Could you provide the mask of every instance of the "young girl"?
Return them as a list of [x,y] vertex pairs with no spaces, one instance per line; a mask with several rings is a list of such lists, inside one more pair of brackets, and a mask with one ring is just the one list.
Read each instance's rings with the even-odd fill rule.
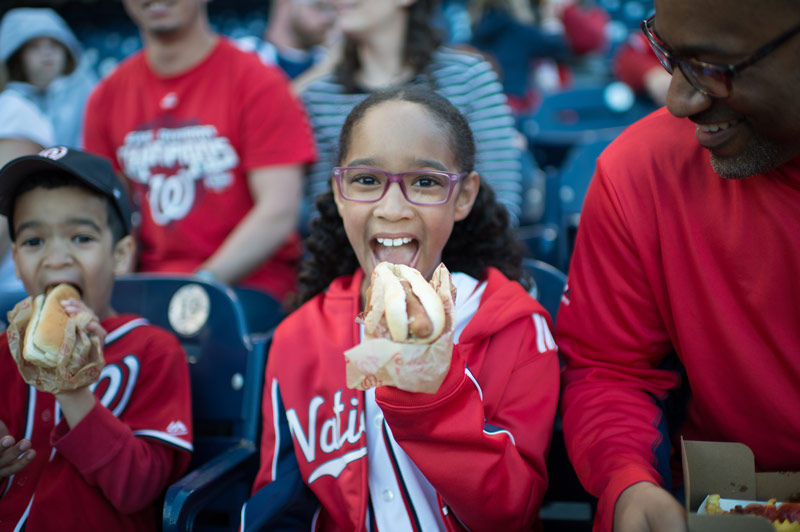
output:
[[[261,464],[253,491],[259,491],[247,506],[270,504],[287,493],[280,482],[301,476],[303,494],[292,503],[308,502],[315,521],[314,530],[520,530],[532,527],[546,487],[545,453],[548,448],[558,395],[558,362],[545,311],[517,281],[522,276],[521,253],[508,226],[507,214],[473,169],[475,147],[467,121],[446,99],[424,88],[403,88],[371,95],[350,113],[341,132],[339,166],[331,182],[333,191],[319,199],[320,218],[315,222],[308,244],[310,255],[301,274],[301,307],[278,326],[269,356],[264,392]],[[384,260],[413,266],[428,278],[441,261],[452,271],[457,292],[454,343],[450,368],[437,394],[411,393],[387,385],[362,392],[346,388],[344,352],[362,341],[362,332],[354,317],[362,310],[371,273],[377,263]],[[349,184],[367,179],[388,183],[381,198],[358,198]],[[397,174],[422,169],[426,176],[402,175],[404,189],[380,172]],[[425,185],[424,196],[413,189]],[[441,185],[439,193],[427,189]]]

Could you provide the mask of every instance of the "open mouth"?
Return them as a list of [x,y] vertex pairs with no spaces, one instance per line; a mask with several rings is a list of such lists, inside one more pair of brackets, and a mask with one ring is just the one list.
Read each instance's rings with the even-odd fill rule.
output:
[[374,264],[375,265],[381,262],[389,262],[395,264],[403,264],[412,267],[416,266],[419,253],[419,241],[409,236],[401,236],[399,237],[375,237],[370,243]]

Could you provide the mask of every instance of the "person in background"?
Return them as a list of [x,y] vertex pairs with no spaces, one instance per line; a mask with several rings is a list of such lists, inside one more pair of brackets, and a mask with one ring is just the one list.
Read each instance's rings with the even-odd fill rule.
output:
[[16,8],[8,11],[0,22],[0,60],[7,66],[10,78],[8,88],[20,94],[33,103],[51,122],[54,132],[54,143],[74,147],[80,147],[84,111],[87,99],[97,80],[89,65],[81,61],[82,47],[64,20],[51,8]]
[[[539,89],[553,90],[557,87],[536,87],[537,72],[545,71],[547,67],[562,63],[573,57],[603,49],[607,44],[605,28],[609,18],[601,8],[584,9],[572,2],[546,3],[539,12],[547,15],[538,21],[530,2],[518,0],[471,0],[469,10],[473,22],[471,44],[480,50],[493,56],[498,64],[504,90],[515,113],[520,114],[534,110],[541,98]],[[557,70],[559,78],[557,86],[562,83],[561,78],[569,74]]]
[[86,149],[109,157],[128,180],[141,211],[139,271],[190,272],[228,284],[240,284],[265,291],[280,301],[294,289],[301,249],[296,227],[305,165],[315,157],[308,121],[284,74],[276,67],[264,65],[254,54],[239,50],[233,42],[213,32],[209,24],[206,0],[176,0],[169,2],[124,0],[124,7],[143,35],[144,49],[127,59],[90,96],[86,117],[85,140]]
[[[562,375],[563,430],[569,455],[585,488],[599,498],[594,530],[685,532],[684,506],[669,492],[680,494],[680,439],[741,442],[752,449],[757,471],[798,471],[800,463],[800,410],[780,405],[800,405],[800,329],[798,322],[800,303],[800,75],[800,4],[792,0],[765,0],[757,3],[722,0],[655,0],[655,15],[642,23],[644,36],[672,77],[664,107],[631,126],[601,154],[584,203],[566,289],[558,315],[556,338],[565,366]],[[685,407],[672,419],[666,415],[680,385],[690,388]]]
[[[160,509],[157,501],[169,484],[176,481],[188,465],[193,448],[190,383],[186,354],[175,336],[132,314],[117,314],[110,305],[115,276],[125,273],[135,245],[131,235],[131,209],[128,196],[109,161],[95,155],[63,147],[52,147],[36,155],[14,159],[0,170],[0,213],[12,221],[14,264],[28,295],[34,298],[60,282],[72,284],[82,297],[59,302],[69,316],[91,314],[84,332],[101,346],[104,365],[95,382],[76,387],[51,377],[52,388],[42,389],[40,380],[23,378],[12,355],[8,331],[0,335],[0,531],[155,532]],[[83,356],[77,367],[67,366],[78,374],[92,358]]]
[[329,33],[335,22],[335,13],[330,0],[272,0],[266,27],[262,38],[249,37],[236,40],[241,48],[247,50],[254,50],[265,64],[277,65],[292,79],[305,72],[327,56],[326,46]]
[[665,105],[667,94],[671,80],[670,74],[665,70],[642,34],[638,32],[631,35],[615,52],[612,62],[612,67],[615,77],[629,85],[634,92],[646,95],[659,107]]
[[[281,475],[293,467],[308,489],[294,491],[286,511],[307,507],[317,530],[365,530],[399,531],[530,530],[536,521],[547,484],[546,458],[558,399],[558,358],[549,327],[549,316],[518,281],[523,280],[522,247],[509,227],[507,213],[474,169],[475,146],[468,122],[448,100],[429,89],[415,86],[374,93],[354,108],[343,125],[337,161],[307,242],[309,254],[301,273],[299,303],[305,303],[278,326],[268,357],[262,412],[261,464],[253,489],[282,490]],[[363,391],[347,388],[345,352],[361,342],[365,333],[354,320],[368,303],[366,293],[376,265],[383,261],[411,266],[429,280],[440,263],[450,269],[456,291],[453,339],[437,338],[449,355],[436,376],[444,379],[434,393],[413,392],[386,384]]]
[[[0,168],[14,158],[26,155],[33,155],[46,147],[54,144],[52,124],[32,103],[14,91],[6,90],[7,74],[5,66],[0,63],[0,125]],[[15,274],[11,251],[7,220],[5,216],[0,215],[0,291],[8,291],[20,289],[22,284]]]
[[476,167],[488,185],[494,189],[498,199],[508,210],[512,225],[517,225],[522,203],[522,181],[520,153],[514,121],[496,74],[490,64],[477,55],[441,46],[442,40],[432,21],[439,7],[438,0],[360,0],[356,1],[332,0],[338,14],[337,24],[344,37],[342,57],[329,71],[321,74],[301,88],[301,94],[312,124],[319,155],[309,172],[304,206],[310,213],[315,197],[327,190],[330,169],[334,166],[336,147],[341,127],[348,112],[373,91],[406,85],[419,84],[433,88],[456,105],[467,118],[474,132],[477,148]]

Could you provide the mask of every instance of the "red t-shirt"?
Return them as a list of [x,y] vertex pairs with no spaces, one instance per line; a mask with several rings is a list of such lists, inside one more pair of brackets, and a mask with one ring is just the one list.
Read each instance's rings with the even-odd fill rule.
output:
[[800,157],[764,174],[742,179],[723,179],[712,170],[708,151],[698,144],[692,121],[675,118],[663,108],[630,127],[601,154],[584,204],[566,292],[558,315],[556,341],[566,365],[562,380],[563,427],[568,451],[580,478],[589,491],[600,497],[595,530],[611,530],[614,506],[622,490],[639,481],[660,482],[654,451],[663,439],[656,427],[662,414],[656,403],[679,383],[678,373],[658,368],[664,358],[675,352],[685,367],[692,393],[683,427],[671,427],[686,439],[745,442],[753,451],[758,470],[800,470],[800,411],[792,407],[800,403],[800,321],[800,244]]
[[[309,163],[314,157],[313,143],[308,122],[284,75],[277,68],[263,65],[257,56],[239,50],[221,36],[217,45],[199,64],[184,73],[169,77],[160,77],[148,66],[145,52],[140,52],[130,58],[96,88],[89,101],[84,129],[86,149],[110,158],[129,180],[142,215],[139,235],[141,247],[140,271],[192,272],[213,253],[254,205],[245,176],[248,171],[266,166]],[[269,291],[280,298],[293,288],[300,254],[299,237],[294,233],[275,254],[241,282]]]
[[108,332],[104,352],[106,364],[94,389],[98,402],[85,418],[70,430],[52,394],[40,392],[24,383],[11,355],[5,333],[0,336],[0,417],[16,440],[28,438],[37,454],[33,461],[20,472],[0,482],[0,532],[19,530],[22,523],[27,532],[49,532],[57,530],[106,531],[155,531],[158,513],[154,503],[170,482],[176,481],[188,464],[192,447],[192,428],[189,372],[184,352],[174,336],[133,315],[122,315],[103,320],[102,325]]

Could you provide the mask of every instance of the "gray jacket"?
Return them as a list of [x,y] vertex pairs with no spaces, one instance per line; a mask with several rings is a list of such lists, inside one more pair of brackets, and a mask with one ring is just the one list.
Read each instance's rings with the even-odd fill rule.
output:
[[73,59],[76,66],[75,70],[55,80],[43,91],[28,83],[20,81],[9,81],[7,88],[20,94],[36,105],[51,122],[54,129],[56,143],[74,147],[80,147],[83,117],[86,101],[98,78],[86,64],[82,63],[82,48],[79,42],[64,20],[51,8],[16,8],[7,12],[0,23],[0,60],[4,63],[29,40],[39,37],[49,37],[63,44]]

